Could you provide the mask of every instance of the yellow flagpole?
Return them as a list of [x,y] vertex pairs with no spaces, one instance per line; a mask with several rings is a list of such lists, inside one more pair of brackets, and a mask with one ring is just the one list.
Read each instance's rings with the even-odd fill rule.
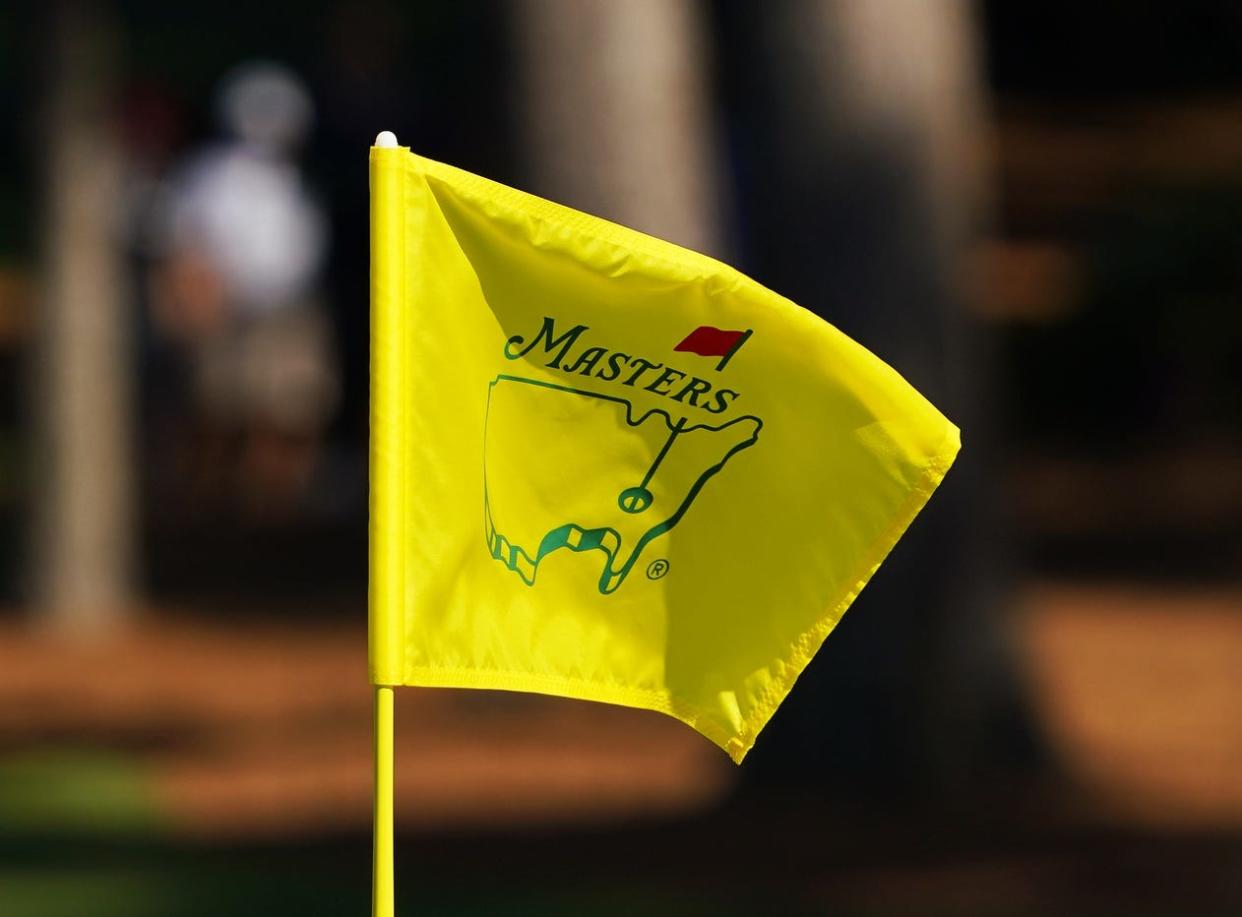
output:
[[374,722],[375,756],[374,811],[373,917],[394,917],[394,809],[393,786],[394,764],[393,748],[394,730],[393,687],[377,686],[375,690]]
[[396,139],[390,132],[381,132],[376,139],[370,161],[371,221],[371,455],[369,629],[369,675],[375,690],[374,724],[373,917],[394,917],[394,744],[393,685],[401,683],[401,641],[394,631],[404,605],[401,520],[403,475],[399,445],[402,440],[403,400],[409,394],[402,383],[405,306],[402,294],[404,203],[402,192],[402,164]]

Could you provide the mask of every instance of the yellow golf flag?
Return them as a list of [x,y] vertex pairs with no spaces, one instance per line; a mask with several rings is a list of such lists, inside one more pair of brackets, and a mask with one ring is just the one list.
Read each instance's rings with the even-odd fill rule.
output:
[[944,476],[959,448],[959,431],[887,365],[816,316],[711,258],[395,148],[372,148],[372,371],[370,673],[373,684],[495,688],[552,694],[662,711],[690,724],[740,762],[810,659]]

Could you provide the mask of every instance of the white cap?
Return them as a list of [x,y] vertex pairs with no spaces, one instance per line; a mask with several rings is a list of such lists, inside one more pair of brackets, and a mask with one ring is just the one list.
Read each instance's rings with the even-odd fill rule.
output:
[[378,148],[394,148],[398,146],[397,139],[394,133],[390,131],[381,131],[375,139],[374,146]]

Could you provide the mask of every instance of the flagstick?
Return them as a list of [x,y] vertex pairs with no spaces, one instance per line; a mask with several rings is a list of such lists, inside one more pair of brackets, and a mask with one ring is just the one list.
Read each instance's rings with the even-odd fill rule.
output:
[[394,917],[394,794],[393,790],[394,760],[393,750],[394,728],[393,687],[375,686],[374,726],[375,779],[374,788],[374,814],[373,917]]
[[386,130],[376,137],[370,165],[371,215],[371,303],[372,343],[370,472],[372,489],[369,574],[369,675],[375,687],[374,716],[373,917],[395,917],[394,856],[393,742],[394,734],[393,685],[401,683],[401,641],[393,637],[403,600],[401,559],[393,545],[403,543],[400,533],[401,517],[394,508],[403,504],[402,466],[392,457],[399,452],[402,412],[400,399],[405,397],[400,343],[406,339],[402,280],[404,208],[402,188],[402,169],[395,136]]

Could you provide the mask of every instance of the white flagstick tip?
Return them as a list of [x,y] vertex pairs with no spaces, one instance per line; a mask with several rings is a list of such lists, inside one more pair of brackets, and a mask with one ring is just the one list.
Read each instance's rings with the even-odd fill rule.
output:
[[390,131],[381,131],[375,139],[374,146],[378,148],[396,148],[398,145],[397,139],[394,133]]

